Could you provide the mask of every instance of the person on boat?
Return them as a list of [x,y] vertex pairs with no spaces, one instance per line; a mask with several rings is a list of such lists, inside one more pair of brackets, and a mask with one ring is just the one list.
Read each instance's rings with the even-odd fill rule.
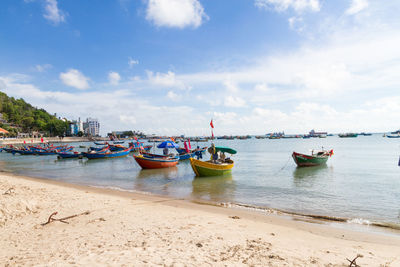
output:
[[223,164],[225,161],[226,157],[224,152],[220,152],[220,160]]
[[208,151],[211,155],[211,160],[215,163],[217,162],[218,158],[218,154],[215,147],[214,143],[212,143],[210,149],[209,147]]
[[166,146],[163,150],[163,155],[167,156],[169,153],[169,151],[167,147]]
[[200,149],[198,145],[195,152],[195,155],[197,159],[197,160],[202,159],[202,154]]

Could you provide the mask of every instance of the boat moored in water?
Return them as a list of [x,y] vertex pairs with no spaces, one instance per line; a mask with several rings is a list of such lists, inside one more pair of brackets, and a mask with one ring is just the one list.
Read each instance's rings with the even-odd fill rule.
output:
[[111,158],[115,158],[128,156],[131,150],[131,148],[130,147],[123,150],[117,151],[112,151],[106,148],[100,151],[98,151],[82,152],[82,154],[83,156],[89,159],[96,159]]
[[134,158],[138,164],[142,169],[156,169],[173,167],[177,165],[179,160],[179,157],[170,157],[168,156],[164,157],[148,156],[140,154],[138,155],[133,155]]
[[[229,158],[213,159],[207,161],[203,161],[192,158],[190,158],[191,166],[197,177],[212,176],[221,176],[226,174],[231,173],[232,169],[234,166],[234,161]],[[223,153],[236,154],[236,150],[230,148],[224,147],[216,147],[212,145],[208,150],[213,150],[211,154],[216,154],[219,152]]]
[[341,138],[354,138],[358,136],[358,134],[356,133],[344,133],[337,135]]
[[328,150],[315,151],[313,150],[311,154],[312,155],[308,155],[295,152],[292,153],[292,156],[296,164],[300,167],[318,166],[319,165],[326,164],[327,160],[333,155],[333,150],[327,151]]

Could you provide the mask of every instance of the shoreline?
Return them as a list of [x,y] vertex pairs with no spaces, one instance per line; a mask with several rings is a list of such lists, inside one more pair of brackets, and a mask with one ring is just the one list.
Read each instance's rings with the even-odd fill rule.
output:
[[[371,221],[367,219],[359,218],[350,218],[333,216],[316,214],[304,213],[273,208],[269,207],[259,206],[243,203],[236,203],[214,202],[200,199],[182,198],[176,198],[166,195],[162,195],[144,191],[139,191],[115,187],[117,188],[83,184],[78,184],[55,180],[50,178],[21,175],[15,173],[11,171],[0,171],[0,174],[6,174],[24,179],[57,185],[83,190],[88,190],[92,189],[95,192],[112,195],[116,195],[129,198],[131,194],[136,196],[143,197],[155,198],[160,200],[177,201],[191,203],[195,205],[206,206],[242,211],[252,214],[257,214],[263,216],[274,216],[279,218],[283,218],[287,221],[297,221],[311,224],[324,225],[329,228],[346,229],[355,232],[368,232],[380,235],[400,235],[400,225],[398,224],[375,221]],[[355,222],[354,224],[353,221],[361,220],[361,223]]]
[[[356,259],[358,264],[375,266],[390,263],[396,266],[400,264],[399,248],[400,240],[398,236],[381,235],[367,232],[360,232],[332,227],[328,225],[288,219],[281,215],[256,213],[245,210],[196,203],[186,200],[72,184],[58,181],[21,176],[2,172],[0,176],[0,186],[1,192],[14,188],[9,194],[2,193],[0,207],[4,218],[0,222],[0,228],[4,235],[1,246],[7,248],[0,252],[0,257],[6,265],[66,264],[84,265],[88,264],[109,265],[135,264],[142,266],[165,264],[169,266],[180,265],[269,265],[276,266],[287,265],[342,266],[347,263],[346,258],[352,259],[358,254],[362,254],[363,258]],[[90,214],[69,220],[68,224],[59,222],[52,223],[47,226],[40,226],[53,211],[58,211],[61,217],[90,210]],[[20,256],[28,252],[29,256]]]
[[[200,200],[181,198],[175,198],[170,196],[160,195],[149,192],[136,191],[117,188],[112,188],[97,186],[78,184],[55,180],[48,178],[41,178],[15,174],[11,172],[0,172],[0,175],[5,174],[20,179],[47,184],[70,188],[82,191],[126,198],[128,199],[134,197],[146,201],[153,201],[165,203],[167,206],[171,205],[175,207],[186,207],[190,208],[210,211],[217,214],[226,213],[238,215],[255,220],[277,224],[282,224],[307,230],[315,227],[320,228],[316,232],[320,234],[326,232],[323,228],[331,230],[335,229],[341,232],[347,232],[347,234],[356,238],[361,236],[358,234],[370,234],[376,236],[382,235],[387,236],[392,236],[400,239],[400,232],[398,228],[393,228],[372,224],[368,225],[360,224],[353,224],[356,226],[360,226],[360,230],[347,229],[345,219],[333,217],[316,215],[304,214],[269,208],[255,208],[251,205],[232,203],[229,204]],[[328,223],[337,222],[345,227],[334,227]],[[372,228],[379,231],[371,231],[365,228]],[[338,233],[337,237],[341,236]],[[361,239],[358,241],[364,241]]]

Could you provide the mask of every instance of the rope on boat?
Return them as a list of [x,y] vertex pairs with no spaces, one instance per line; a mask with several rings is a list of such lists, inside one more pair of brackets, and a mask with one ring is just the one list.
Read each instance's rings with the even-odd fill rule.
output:
[[292,156],[289,156],[288,160],[286,162],[283,167],[282,167],[275,173],[272,175],[275,176],[276,175],[284,169],[285,169],[285,168],[289,162]]

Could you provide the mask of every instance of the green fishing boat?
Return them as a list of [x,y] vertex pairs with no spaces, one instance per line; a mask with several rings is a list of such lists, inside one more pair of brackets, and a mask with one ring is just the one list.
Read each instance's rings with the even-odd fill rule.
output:
[[316,166],[324,164],[326,164],[327,160],[333,155],[333,150],[328,151],[324,150],[320,151],[313,152],[315,151],[313,151],[311,155],[307,155],[295,152],[293,152],[292,156],[296,164],[300,167]]

